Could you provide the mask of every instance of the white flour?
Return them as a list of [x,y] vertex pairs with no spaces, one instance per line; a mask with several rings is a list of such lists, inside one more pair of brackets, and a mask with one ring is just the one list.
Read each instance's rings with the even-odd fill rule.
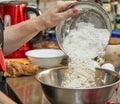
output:
[[91,24],[84,23],[80,23],[78,27],[79,29],[77,30],[73,29],[65,39],[63,45],[65,52],[71,59],[75,58],[82,59],[91,58],[89,59],[94,58],[97,56],[102,53],[108,43],[109,38],[110,34],[110,32],[106,29],[101,29],[93,28],[95,27]]
[[95,83],[94,76],[95,67],[100,67],[99,63],[98,62],[93,60],[95,57],[100,55],[103,54],[105,47],[107,46],[110,34],[110,32],[106,29],[101,29],[95,28],[92,24],[88,23],[84,23],[82,22],[78,24],[76,26],[78,29],[71,30],[71,31],[68,36],[64,39],[63,45],[65,53],[69,56],[70,61],[68,65],[68,70],[65,76],[65,80],[63,81],[61,86],[63,87],[72,88],[89,87],[96,86]]

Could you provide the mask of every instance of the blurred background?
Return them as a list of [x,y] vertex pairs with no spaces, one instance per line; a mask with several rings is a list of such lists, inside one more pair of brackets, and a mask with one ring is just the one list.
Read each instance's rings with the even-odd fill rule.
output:
[[[0,16],[3,19],[5,26],[13,25],[23,21],[29,19],[36,17],[38,15],[42,15],[42,13],[48,9],[56,0],[0,0]],[[120,0],[77,0],[80,1],[92,1],[97,3],[103,7],[103,8],[108,14],[109,15],[112,26],[112,33],[111,37],[112,41],[110,41],[109,45],[106,50],[106,56],[105,58],[106,62],[109,62],[113,64],[118,68],[120,67]],[[27,43],[25,44],[19,49],[7,56],[5,57],[8,58],[22,58],[26,57],[25,54],[26,51],[33,49],[47,48],[51,48],[60,49],[60,48],[57,42],[56,35],[55,27],[51,28],[49,28],[39,33],[32,39]],[[36,10],[31,11],[30,7],[31,8],[33,8]],[[8,5],[7,7],[6,5],[6,1]],[[10,6],[14,4],[14,6],[15,7]],[[21,9],[19,8],[22,8],[22,12],[20,11]],[[18,5],[17,8],[15,5]],[[27,13],[24,11],[27,10]],[[21,14],[23,15],[18,15]],[[36,12],[33,12],[34,11]]]
[[[119,28],[117,27],[116,27],[115,22],[115,16],[120,14],[119,11],[120,11],[119,7],[120,8],[119,4],[120,6],[120,0],[77,0],[80,1],[94,1],[98,3],[103,6],[103,7],[108,13],[110,17],[113,27],[113,28]],[[24,1],[28,2],[28,5],[31,6],[39,8],[41,12],[43,12],[47,9],[52,5],[54,1],[58,1],[56,0],[13,0],[16,1],[22,1],[26,2]],[[12,0],[0,0],[0,2],[5,1],[14,1]]]

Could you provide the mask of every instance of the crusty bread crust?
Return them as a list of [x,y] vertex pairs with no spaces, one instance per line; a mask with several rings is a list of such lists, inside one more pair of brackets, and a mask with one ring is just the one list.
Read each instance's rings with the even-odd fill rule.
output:
[[39,69],[38,65],[29,63],[25,64],[21,62],[6,60],[5,61],[6,66],[7,70],[4,72],[4,76],[7,77],[17,77],[25,75],[32,75],[36,74]]
[[112,38],[114,37],[110,38],[109,44],[112,45],[120,44],[120,38]]

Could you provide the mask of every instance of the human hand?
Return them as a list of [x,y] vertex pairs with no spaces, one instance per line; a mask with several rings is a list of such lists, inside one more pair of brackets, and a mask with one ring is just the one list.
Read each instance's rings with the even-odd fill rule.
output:
[[68,18],[69,17],[77,13],[79,11],[75,8],[68,8],[70,7],[76,3],[78,1],[56,1],[51,8],[50,8],[45,12],[41,15],[41,18],[44,22],[44,26],[45,25],[48,27],[54,27],[55,26],[61,21]]

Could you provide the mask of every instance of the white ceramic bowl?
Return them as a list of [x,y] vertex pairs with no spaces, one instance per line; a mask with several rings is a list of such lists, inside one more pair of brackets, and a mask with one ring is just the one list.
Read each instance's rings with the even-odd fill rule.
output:
[[65,54],[64,53],[62,50],[54,49],[33,49],[35,50],[30,50],[25,53],[25,54],[32,63],[39,65],[39,67],[46,68],[53,67],[59,65],[62,61],[64,57]]

